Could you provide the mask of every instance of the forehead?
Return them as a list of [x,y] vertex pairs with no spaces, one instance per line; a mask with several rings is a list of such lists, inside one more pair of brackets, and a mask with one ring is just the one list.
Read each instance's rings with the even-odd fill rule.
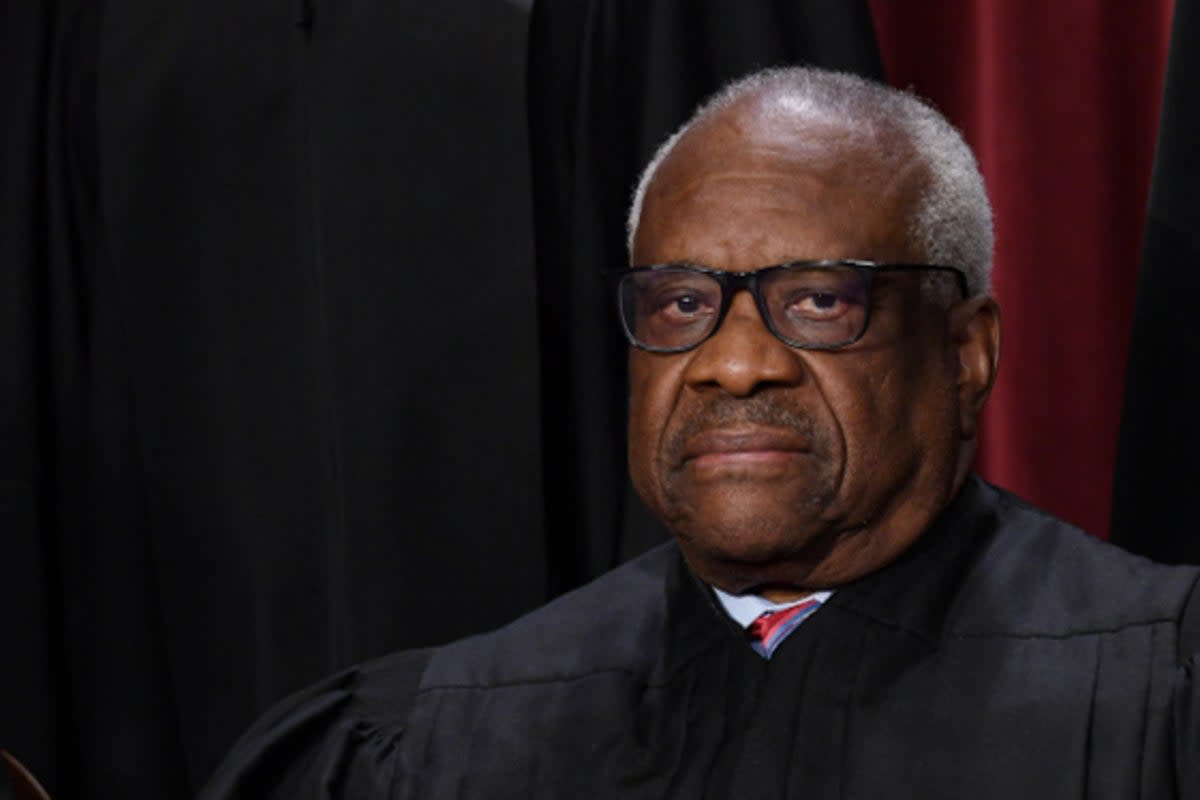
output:
[[853,258],[886,261],[920,261],[920,254],[909,239],[910,216],[924,172],[900,137],[850,128],[832,120],[796,117],[776,107],[762,108],[761,104],[727,109],[691,128],[661,164],[646,191],[632,256],[638,264],[686,261],[733,270],[749,269],[792,260],[828,258]]

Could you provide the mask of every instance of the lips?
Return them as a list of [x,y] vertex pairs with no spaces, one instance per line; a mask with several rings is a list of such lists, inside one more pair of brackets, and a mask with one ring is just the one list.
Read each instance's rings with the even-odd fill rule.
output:
[[707,461],[742,460],[806,452],[811,448],[807,438],[791,430],[755,427],[754,428],[710,429],[689,437],[686,441],[681,454],[681,462],[685,464],[699,460]]

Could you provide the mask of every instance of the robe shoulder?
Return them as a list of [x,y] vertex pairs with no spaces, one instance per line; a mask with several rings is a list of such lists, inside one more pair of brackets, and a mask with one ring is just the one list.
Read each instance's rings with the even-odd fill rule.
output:
[[991,513],[984,519],[978,554],[968,569],[946,620],[948,636],[1061,637],[1100,634],[1138,627],[1161,626],[1179,637],[1178,662],[1188,661],[1200,646],[1196,636],[1184,636],[1184,629],[1200,624],[1200,591],[1196,591],[1200,570],[1193,566],[1170,566],[1156,563],[1100,540],[1002,490],[985,484],[983,490]]
[[[596,673],[648,671],[656,648],[652,646],[665,624],[663,577],[680,561],[676,547],[669,542],[497,630],[433,648],[400,652],[344,670],[287,698],[268,710],[238,741],[200,795],[200,799],[377,797],[397,795],[405,781],[401,745],[415,701],[422,692],[567,682]],[[582,647],[586,642],[606,642],[606,647]]]
[[[661,671],[662,646],[667,637],[667,614],[673,587],[682,581],[691,581],[674,542],[666,543],[495,631],[451,643],[435,652],[422,682],[422,691],[437,688],[483,688],[571,681],[602,673],[625,673],[653,681],[653,675]],[[700,594],[697,583],[692,594]]]
[[203,800],[246,798],[288,799],[384,796],[394,776],[394,755],[402,739],[406,721],[432,650],[414,650],[400,652],[344,670],[287,698],[266,712],[239,740],[199,796]]

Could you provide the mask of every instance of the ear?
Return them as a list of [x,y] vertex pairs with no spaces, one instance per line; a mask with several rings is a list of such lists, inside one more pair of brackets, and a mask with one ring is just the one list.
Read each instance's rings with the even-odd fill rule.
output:
[[957,304],[950,312],[950,327],[958,362],[957,385],[961,434],[964,439],[972,439],[977,435],[979,417],[990,393],[997,372],[1001,339],[1000,310],[994,299],[988,296],[970,298]]

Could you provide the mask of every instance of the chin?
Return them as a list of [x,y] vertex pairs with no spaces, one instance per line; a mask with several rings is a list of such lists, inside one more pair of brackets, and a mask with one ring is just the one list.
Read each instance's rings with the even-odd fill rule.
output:
[[668,526],[682,538],[693,540],[709,548],[756,561],[793,553],[806,547],[810,541],[821,537],[837,524],[835,494],[833,490],[814,491],[810,481],[785,484],[730,482],[718,487],[702,487],[703,491],[683,491],[673,497],[668,493],[665,509],[676,509],[679,513],[666,515]]
[[773,564],[805,560],[808,553],[816,554],[825,550],[824,541],[831,538],[826,534],[827,526],[816,519],[776,518],[759,513],[754,515],[711,520],[704,524],[681,525],[674,530],[684,550],[694,552],[706,561],[761,567]]

